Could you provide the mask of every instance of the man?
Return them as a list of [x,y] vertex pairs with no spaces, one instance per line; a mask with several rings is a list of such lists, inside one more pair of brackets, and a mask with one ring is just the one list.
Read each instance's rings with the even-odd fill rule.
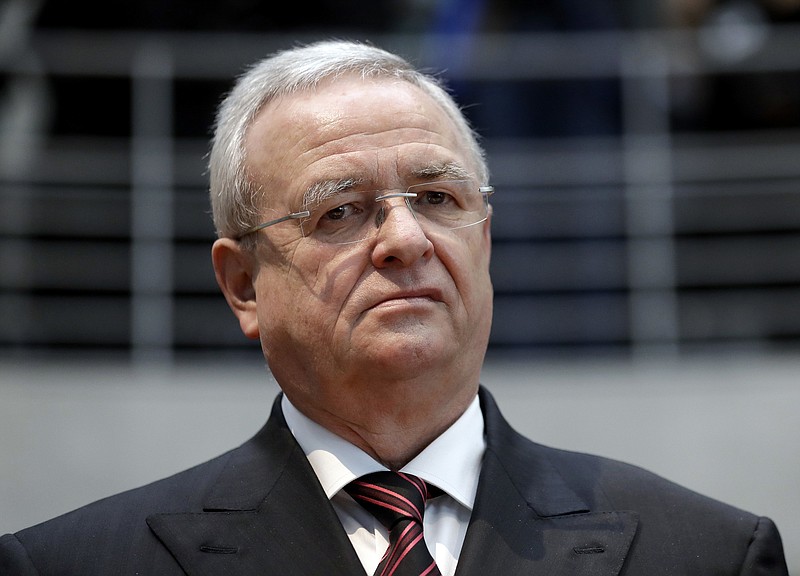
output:
[[[94,504],[0,540],[0,573],[5,575],[230,574],[331,575],[366,574],[728,575],[787,574],[780,538],[772,522],[704,497],[634,467],[601,458],[546,448],[522,438],[507,425],[479,378],[491,323],[489,176],[480,146],[458,109],[434,79],[420,74],[398,57],[369,46],[346,42],[324,42],[282,52],[254,66],[241,78],[220,108],[210,161],[212,205],[219,236],[211,252],[219,284],[246,337],[259,339],[270,370],[282,389],[265,427],[250,441],[223,456],[162,481]],[[388,527],[381,522],[397,508],[403,514]]]

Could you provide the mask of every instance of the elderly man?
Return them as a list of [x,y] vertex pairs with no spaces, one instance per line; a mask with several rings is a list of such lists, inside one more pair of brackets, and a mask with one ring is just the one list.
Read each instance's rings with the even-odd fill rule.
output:
[[211,252],[218,282],[246,337],[259,340],[269,367],[281,389],[267,424],[251,441],[221,457],[170,478],[102,501],[1,540],[0,571],[4,576],[36,574],[343,575],[527,574],[570,575],[786,575],[780,536],[771,521],[711,500],[630,465],[536,445],[512,431],[479,379],[491,323],[489,174],[477,139],[456,105],[434,78],[419,73],[401,58],[371,46],[347,42],[323,42],[281,52],[257,64],[242,77],[220,107],[210,162],[212,205],[219,236]]

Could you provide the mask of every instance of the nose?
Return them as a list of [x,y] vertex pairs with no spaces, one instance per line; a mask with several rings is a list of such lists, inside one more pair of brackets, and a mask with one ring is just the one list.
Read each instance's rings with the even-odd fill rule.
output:
[[371,255],[373,263],[376,268],[381,268],[393,266],[404,267],[410,266],[421,259],[430,259],[434,252],[434,246],[425,233],[408,203],[408,199],[392,198],[383,201],[382,211],[378,215],[380,220],[375,242]]

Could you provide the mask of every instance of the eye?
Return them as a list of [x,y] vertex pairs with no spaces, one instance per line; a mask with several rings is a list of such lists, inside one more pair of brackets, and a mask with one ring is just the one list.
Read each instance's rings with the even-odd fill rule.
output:
[[429,191],[424,194],[424,200],[427,204],[436,205],[442,204],[448,201],[449,197],[448,193],[437,191]]
[[328,211],[324,214],[324,218],[331,220],[340,220],[346,218],[353,210],[353,206],[348,204],[348,205],[339,206]]
[[448,180],[444,181],[437,181],[410,186],[408,191],[418,194],[414,203],[419,210],[434,209],[438,211],[442,209],[454,210],[463,206],[465,198],[468,194],[469,181]]
[[361,202],[345,202],[330,208],[323,208],[324,211],[319,219],[323,221],[338,222],[350,219],[363,213],[364,209]]
[[457,201],[454,195],[446,190],[435,189],[420,191],[417,198],[414,203],[417,209],[423,210],[437,208],[453,208],[457,206]]

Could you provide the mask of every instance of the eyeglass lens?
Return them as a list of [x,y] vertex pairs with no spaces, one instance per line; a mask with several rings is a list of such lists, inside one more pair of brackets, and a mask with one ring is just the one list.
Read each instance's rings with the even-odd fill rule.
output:
[[[488,194],[478,189],[471,180],[448,180],[415,185],[408,188],[406,193],[392,194],[385,191],[356,192],[350,191],[338,193],[310,209],[310,215],[300,222],[303,235],[324,243],[339,244],[358,242],[376,234],[383,221],[388,217],[388,211],[405,206],[410,209],[421,226],[429,226],[449,230],[470,226],[486,220],[488,213]],[[386,204],[391,201],[391,207]]]

